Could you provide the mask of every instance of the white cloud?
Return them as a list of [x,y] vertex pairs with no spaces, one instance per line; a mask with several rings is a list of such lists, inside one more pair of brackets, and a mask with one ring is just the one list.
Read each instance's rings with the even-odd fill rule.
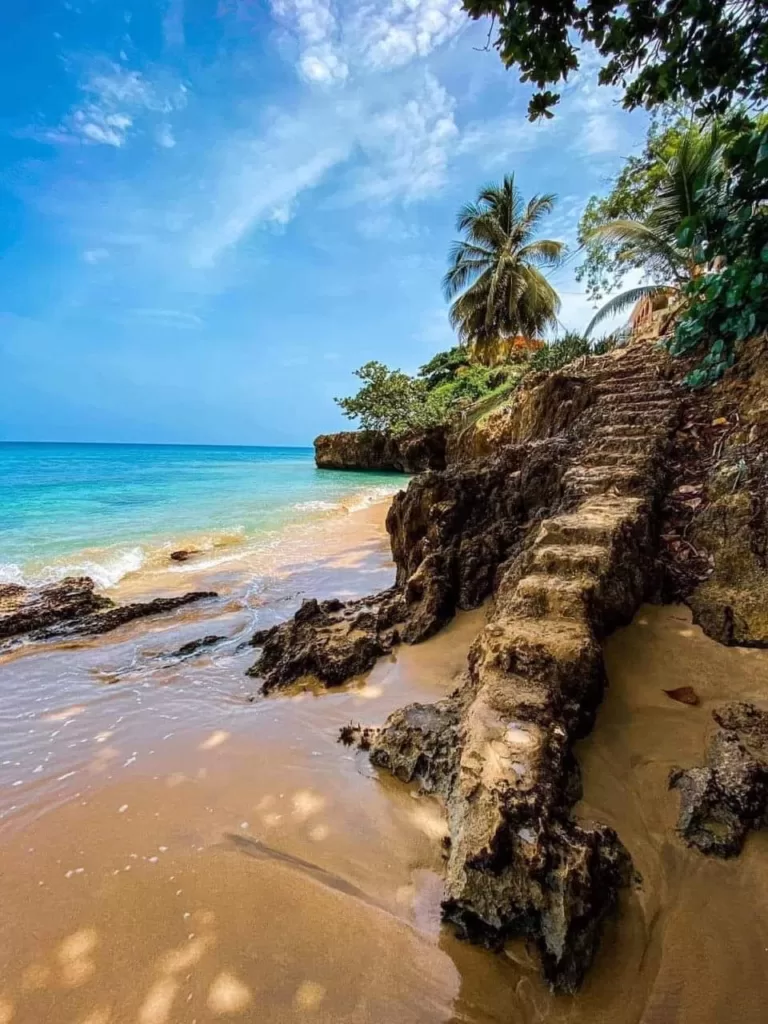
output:
[[377,13],[373,4],[365,4],[353,19],[352,36],[359,35],[361,41],[360,50],[364,63],[378,69],[386,69],[399,66],[419,57],[424,57],[457,34],[466,25],[467,17],[459,0],[392,0],[382,11]]
[[104,248],[97,248],[84,251],[83,256],[84,261],[91,264],[97,264],[109,258],[109,251]]
[[357,75],[392,69],[426,56],[434,49],[453,38],[467,23],[459,0],[392,0],[381,9],[367,0],[358,0],[357,5],[347,4],[341,18],[337,17],[331,0],[272,0],[272,10],[279,23],[296,41],[299,50],[297,64],[301,76],[311,83],[325,85],[345,81],[353,72]]
[[163,21],[163,33],[165,44],[170,48],[178,48],[183,47],[185,43],[184,16],[185,0],[168,0],[168,4]]
[[169,149],[175,147],[176,141],[171,128],[169,124],[161,124],[157,130],[156,137],[157,143],[163,148]]
[[336,81],[344,81],[348,75],[348,67],[340,52],[339,28],[329,0],[273,0],[272,5],[273,12],[282,25],[297,38],[300,51],[298,66],[302,77],[311,82],[326,85]]
[[[148,115],[167,115],[184,107],[187,100],[186,88],[172,79],[150,81],[138,71],[132,71],[111,62],[100,62],[92,68],[81,84],[83,100],[56,130],[44,134],[48,141],[61,142],[73,137],[87,143],[107,145],[120,149],[127,142],[130,131],[136,126],[137,120]],[[173,137],[166,133],[165,138]]]
[[388,202],[396,198],[409,201],[423,198],[440,189],[445,182],[449,157],[457,143],[459,134],[454,118],[455,101],[431,74],[426,74],[420,89],[401,105],[376,112],[361,121],[359,144],[367,159],[364,167],[357,174],[348,201],[374,200]]

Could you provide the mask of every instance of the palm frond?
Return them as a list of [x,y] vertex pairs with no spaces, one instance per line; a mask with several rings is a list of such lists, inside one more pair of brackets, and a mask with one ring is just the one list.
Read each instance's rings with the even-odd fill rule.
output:
[[635,306],[637,302],[646,297],[653,297],[663,294],[676,294],[679,290],[666,285],[646,285],[630,289],[612,298],[600,308],[590,322],[585,331],[585,337],[589,337],[595,326],[607,319],[621,313],[627,309]]

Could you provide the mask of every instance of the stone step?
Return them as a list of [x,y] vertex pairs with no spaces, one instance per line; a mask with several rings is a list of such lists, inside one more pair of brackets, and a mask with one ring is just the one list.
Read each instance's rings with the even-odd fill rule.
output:
[[659,408],[647,405],[643,406],[623,406],[615,408],[598,407],[589,419],[592,426],[634,426],[640,424],[651,424],[661,426],[669,426],[673,421],[677,411],[675,405]]
[[573,494],[595,494],[613,489],[621,493],[632,493],[645,485],[646,476],[639,467],[610,464],[580,465],[568,470],[563,477],[563,482],[567,490]]
[[654,443],[658,438],[667,434],[668,430],[664,424],[650,425],[643,423],[638,423],[633,420],[630,424],[621,422],[601,425],[596,436],[600,438],[614,438],[624,441],[647,440],[649,444]]
[[[586,624],[572,619],[516,618],[504,618],[487,624],[472,649],[469,661],[472,678],[477,683],[508,688],[507,676],[514,675],[530,678],[537,681],[557,685],[564,676],[580,671],[586,675],[601,656],[600,649]],[[525,703],[552,699],[552,692],[540,686],[529,688]]]
[[669,404],[675,401],[675,397],[660,389],[637,389],[632,391],[615,390],[600,393],[599,402],[600,406],[615,406],[629,404]]
[[567,578],[540,573],[532,573],[519,581],[509,610],[514,614],[527,618],[551,617],[578,620],[586,620],[591,597],[597,585],[596,577],[589,575],[576,576]]
[[546,545],[584,544],[611,547],[615,533],[638,515],[643,503],[641,498],[630,496],[605,495],[584,502],[576,511],[552,517],[542,523],[534,543],[534,549]]
[[549,574],[558,574],[566,577],[589,574],[596,575],[607,570],[610,562],[610,549],[604,545],[586,544],[548,544],[535,547],[532,553],[530,567],[532,572],[539,572]]
[[659,434],[651,435],[645,428],[635,428],[635,432],[631,432],[631,428],[625,433],[605,433],[601,431],[597,439],[587,448],[590,454],[602,451],[613,453],[640,453],[647,454],[655,448]]
[[641,471],[647,467],[654,453],[654,446],[644,438],[635,438],[629,440],[637,442],[634,448],[629,447],[626,443],[620,445],[600,447],[591,450],[584,455],[580,461],[580,465],[590,468],[598,465],[609,466],[625,466]]

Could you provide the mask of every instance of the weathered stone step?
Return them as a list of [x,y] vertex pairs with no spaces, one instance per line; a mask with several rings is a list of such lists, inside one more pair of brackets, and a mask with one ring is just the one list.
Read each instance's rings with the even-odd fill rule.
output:
[[670,426],[676,414],[676,406],[674,402],[671,406],[667,405],[663,408],[659,408],[647,405],[642,406],[623,406],[615,408],[597,408],[591,418],[591,426],[633,426],[639,424],[651,424],[661,426]]
[[605,495],[585,501],[577,511],[549,518],[542,523],[534,543],[535,548],[549,544],[584,544],[606,546],[610,547],[616,531],[636,517],[643,503],[639,497]]
[[674,397],[666,391],[659,389],[637,389],[632,391],[613,391],[600,393],[599,402],[601,406],[609,406],[614,407],[629,404],[670,404],[674,401]]
[[635,446],[631,447],[626,441],[622,444],[602,446],[592,450],[582,458],[581,466],[590,467],[599,465],[626,466],[641,470],[648,465],[652,457],[654,446],[649,444],[646,438],[632,438],[628,441],[635,441]]
[[601,425],[596,436],[601,439],[616,439],[622,441],[634,441],[641,439],[650,445],[659,437],[667,434],[668,430],[664,423],[649,425],[645,423],[636,423],[633,419],[632,423],[620,422]]
[[564,474],[563,482],[567,490],[574,494],[593,495],[613,489],[621,493],[629,494],[643,487],[647,479],[640,468],[614,464],[600,464],[595,466],[582,465],[569,470]]
[[[558,698],[551,688],[577,675],[589,676],[600,658],[600,649],[586,624],[578,620],[559,618],[505,618],[488,624],[473,645],[469,658],[469,667],[473,680],[479,685],[491,687],[501,695],[493,701],[498,708],[501,700],[507,712],[515,710],[505,703],[511,697],[528,705],[544,704]],[[517,677],[514,685],[509,684],[510,675]],[[513,693],[518,687],[523,692]],[[530,683],[523,687],[526,678]]]
[[593,446],[589,449],[590,455],[598,452],[631,454],[642,453],[646,455],[656,447],[656,439],[664,432],[662,431],[651,437],[644,427],[637,427],[633,433],[630,427],[626,433],[612,433],[604,435],[602,430]]
[[590,574],[599,574],[607,569],[610,559],[610,548],[601,545],[587,544],[549,544],[535,547],[532,554],[530,567],[533,572],[571,576]]
[[597,584],[596,578],[588,574],[565,578],[544,573],[532,573],[519,581],[510,609],[513,614],[528,618],[548,617],[572,619],[586,619],[591,596]]

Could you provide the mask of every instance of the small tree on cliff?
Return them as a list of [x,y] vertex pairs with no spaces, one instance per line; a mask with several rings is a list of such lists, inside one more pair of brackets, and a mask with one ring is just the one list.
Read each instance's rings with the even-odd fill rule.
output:
[[506,176],[500,185],[489,185],[482,189],[476,201],[465,205],[458,213],[457,228],[466,237],[452,245],[449,256],[450,266],[442,284],[446,298],[454,300],[450,310],[450,319],[462,342],[481,352],[499,338],[518,335],[534,338],[556,323],[561,302],[542,270],[559,266],[566,250],[562,242],[535,238],[535,231],[542,219],[553,210],[554,195],[535,196],[526,203],[512,176]]

